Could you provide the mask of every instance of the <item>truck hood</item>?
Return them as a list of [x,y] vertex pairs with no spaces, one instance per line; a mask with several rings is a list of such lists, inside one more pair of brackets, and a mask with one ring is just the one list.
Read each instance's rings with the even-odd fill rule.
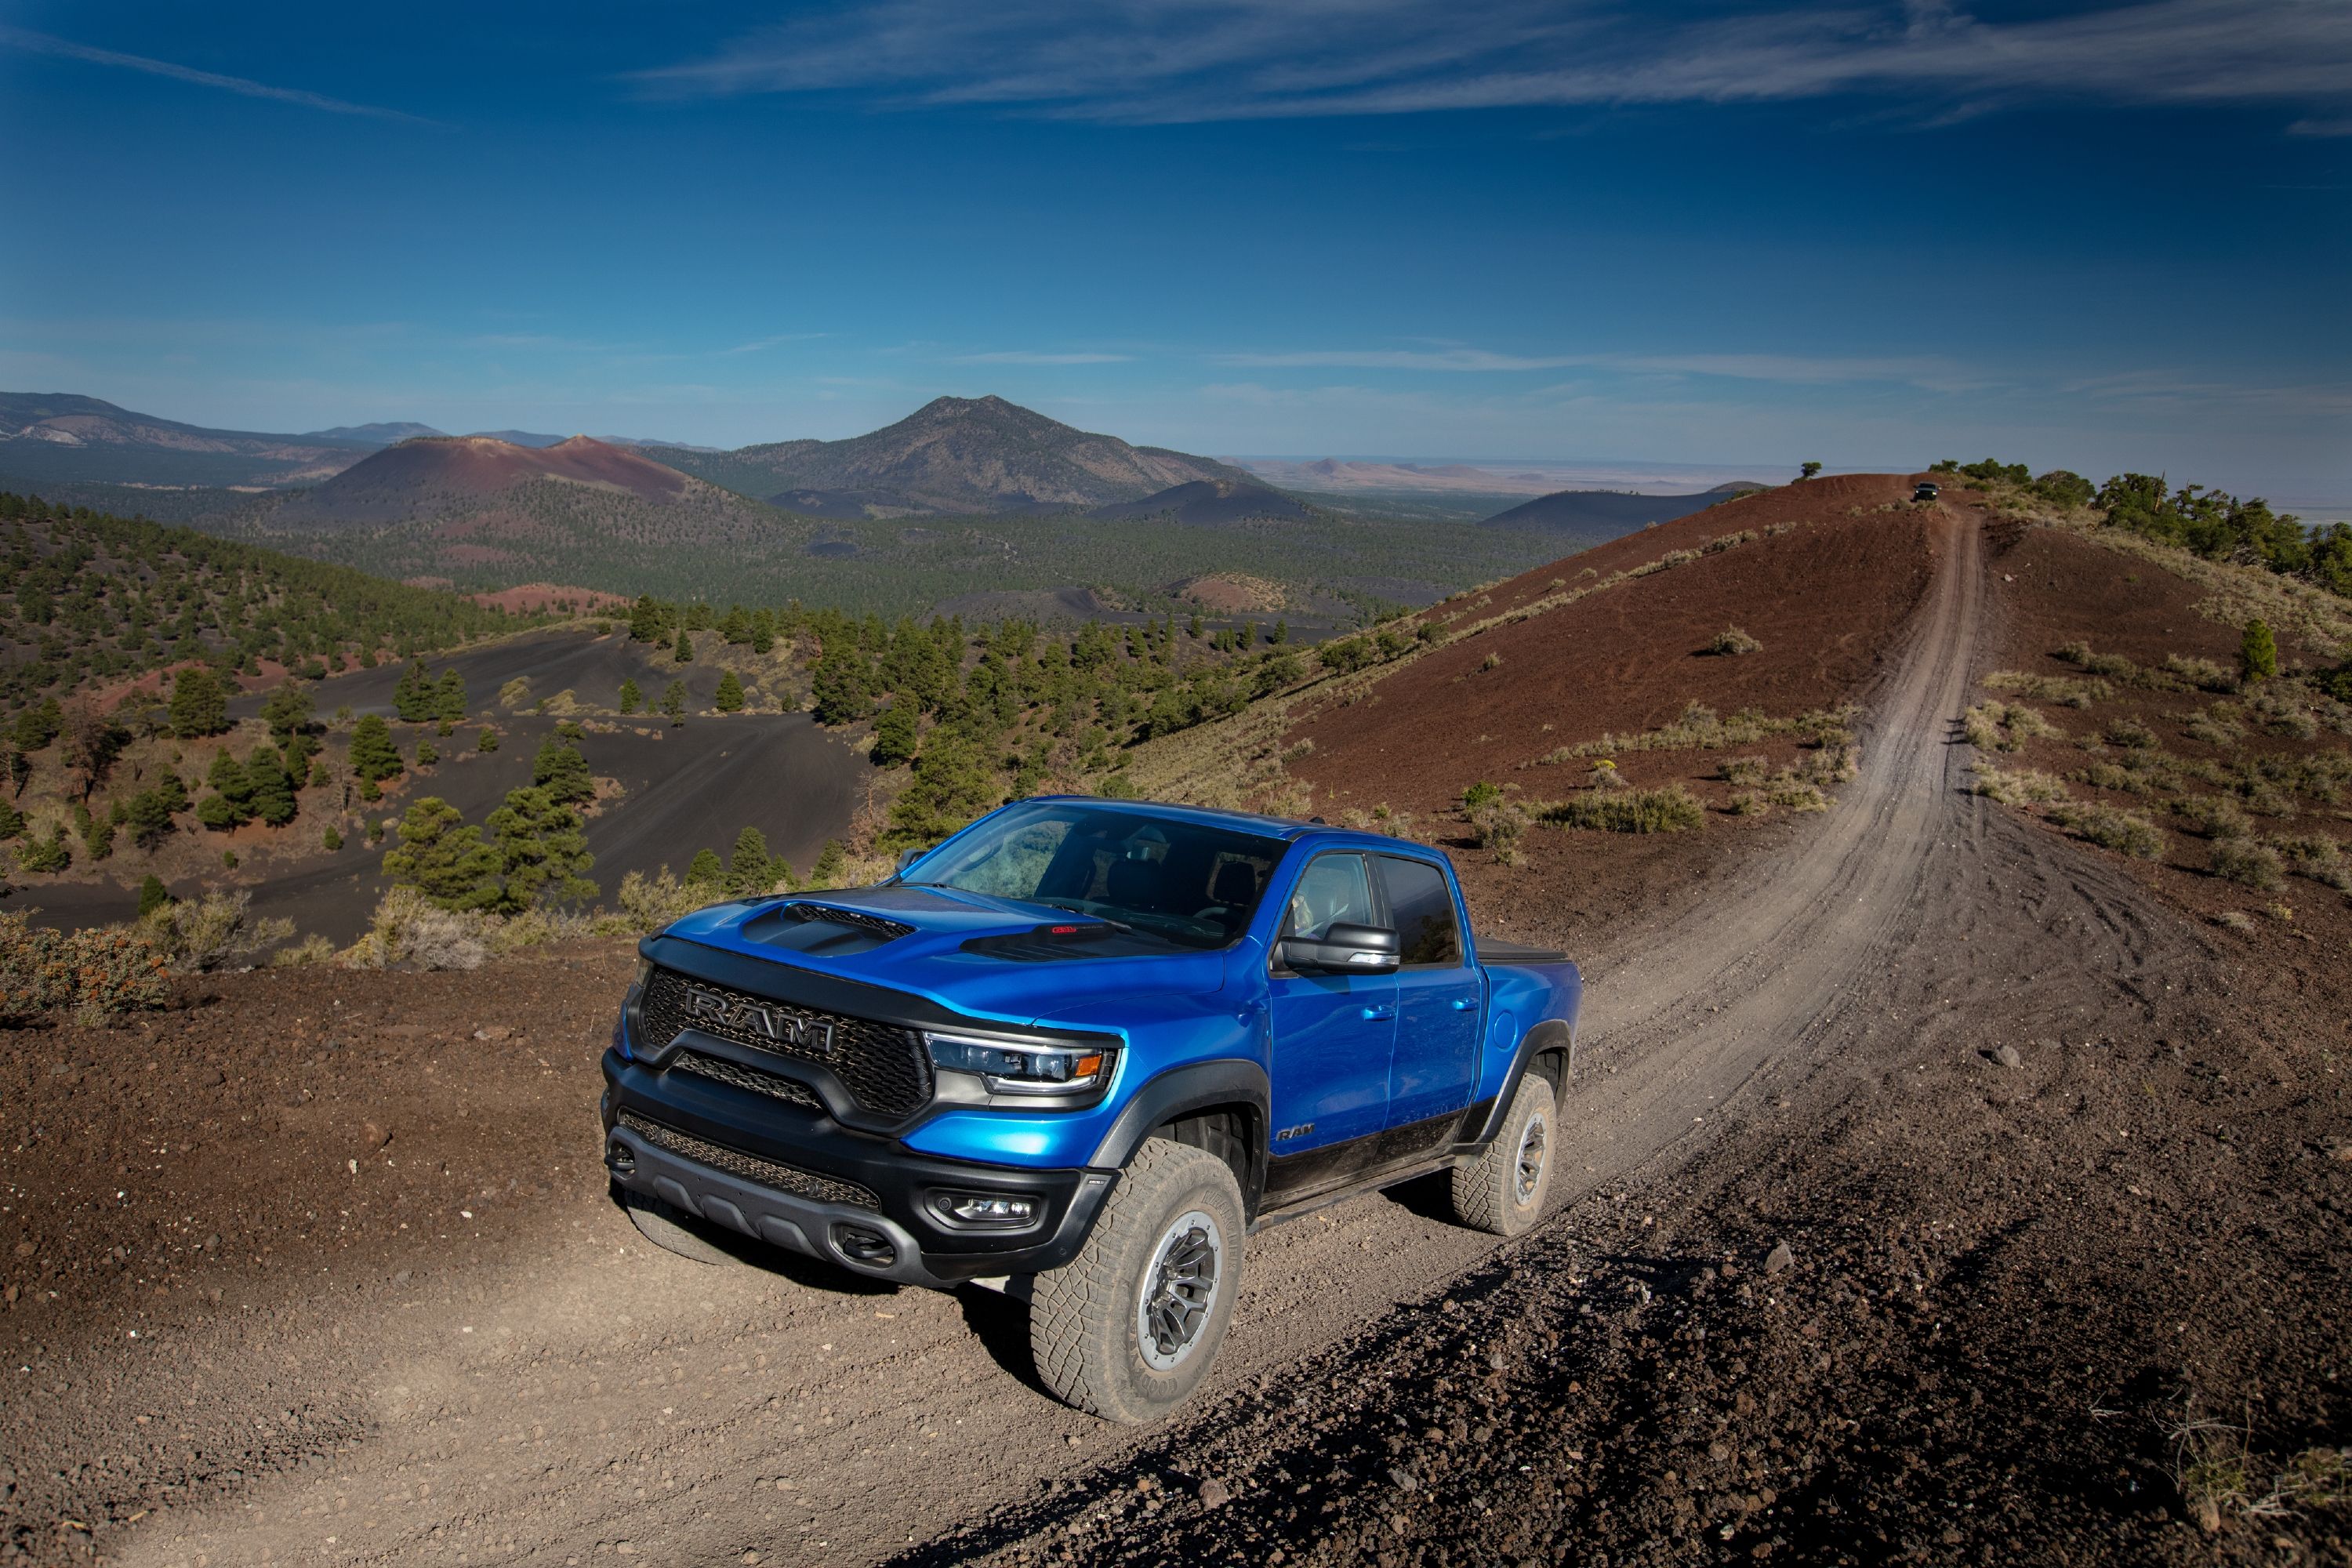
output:
[[1126,932],[1111,923],[1045,906],[959,889],[905,885],[719,904],[677,921],[665,934],[734,953],[919,995],[961,1014],[1013,1025],[1044,1025],[1107,1000],[1213,993],[1222,988],[1231,949],[1195,952]]

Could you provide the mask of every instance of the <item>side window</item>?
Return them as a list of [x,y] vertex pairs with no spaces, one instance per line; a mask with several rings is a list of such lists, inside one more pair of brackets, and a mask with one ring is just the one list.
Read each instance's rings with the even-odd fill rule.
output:
[[1285,937],[1320,939],[1335,922],[1373,923],[1375,916],[1364,857],[1351,852],[1319,855],[1305,868],[1294,888],[1281,934]]
[[1407,966],[1437,966],[1459,964],[1463,955],[1453,900],[1445,877],[1438,868],[1423,861],[1384,856],[1379,859],[1393,921],[1399,934],[1402,963]]

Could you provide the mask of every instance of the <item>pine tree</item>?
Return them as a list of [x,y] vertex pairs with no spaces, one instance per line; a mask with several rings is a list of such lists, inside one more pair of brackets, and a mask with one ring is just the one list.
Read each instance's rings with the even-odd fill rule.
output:
[[583,875],[595,864],[585,845],[584,826],[577,812],[536,787],[514,789],[487,821],[503,870],[504,885],[498,907],[511,913],[538,904],[593,899],[598,888]]
[[673,679],[666,689],[661,704],[661,711],[669,718],[673,727],[683,725],[686,720],[686,688],[681,680]]
[[642,690],[633,678],[625,678],[619,690],[619,711],[625,716],[636,712],[643,700]]
[[167,908],[175,902],[163,880],[152,872],[144,877],[141,884],[137,915],[142,919],[160,909]]
[[432,717],[439,719],[444,725],[452,725],[466,719],[467,711],[467,697],[464,679],[454,666],[446,669],[434,690]]
[[725,870],[719,858],[713,850],[706,847],[698,851],[688,867],[686,879],[688,883],[719,889],[724,886]]
[[16,838],[26,831],[26,820],[21,812],[10,802],[0,800],[0,840],[9,840]]
[[533,759],[532,786],[545,792],[552,801],[567,805],[585,802],[594,797],[594,782],[586,761],[575,745],[563,736],[551,734],[542,743]]
[[812,889],[833,889],[842,885],[846,870],[846,858],[842,845],[838,839],[827,839],[812,870],[809,885]]
[[918,737],[915,704],[910,696],[901,695],[881,712],[877,721],[875,743],[869,755],[876,766],[891,767],[911,761],[916,754]]
[[198,666],[181,670],[175,678],[169,710],[173,734],[184,740],[220,733],[228,728],[227,694],[217,676],[208,668]]
[[361,717],[353,730],[350,755],[351,764],[355,774],[366,784],[378,784],[404,771],[402,759],[391,738],[388,725],[380,715],[371,714]]
[[301,731],[310,722],[315,708],[315,699],[308,689],[291,680],[276,689],[265,703],[261,714],[273,736],[283,742]]
[[743,895],[764,893],[777,882],[789,878],[789,868],[772,858],[763,834],[756,827],[746,826],[740,833],[729,859],[726,886],[730,891]]
[[681,665],[692,662],[694,656],[694,646],[687,628],[680,626],[673,650],[673,657],[676,662]]
[[438,797],[425,796],[412,804],[399,824],[399,846],[384,853],[382,870],[395,883],[415,887],[432,902],[449,910],[488,910],[498,906],[503,895],[500,876],[502,858],[499,850],[481,841],[481,828],[463,823],[461,813]]
[[297,809],[295,787],[274,750],[266,743],[257,746],[244,766],[249,787],[249,807],[268,826],[284,826],[294,818]]
[[667,608],[649,595],[643,595],[635,603],[630,620],[630,634],[633,640],[648,643],[658,643],[667,639],[673,620]]
[[478,752],[484,753],[495,752],[499,748],[499,737],[495,730],[487,726],[480,731],[477,745]]
[[741,683],[733,670],[730,669],[724,673],[716,691],[714,703],[719,711],[730,713],[739,712],[745,705],[745,696]]
[[2279,667],[2274,636],[2265,621],[2256,617],[2246,625],[2242,644],[2242,664],[2248,679],[2262,679],[2276,677]]
[[421,664],[413,660],[405,666],[394,689],[394,702],[397,717],[404,722],[425,722],[435,717],[436,692]]

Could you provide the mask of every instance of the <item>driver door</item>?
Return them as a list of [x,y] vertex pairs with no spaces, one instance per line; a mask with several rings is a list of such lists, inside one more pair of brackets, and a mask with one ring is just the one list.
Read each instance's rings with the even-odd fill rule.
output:
[[[1398,994],[1397,976],[1295,973],[1281,964],[1277,950],[1269,979],[1272,1037],[1272,1154],[1278,1160],[1380,1133],[1387,1122]],[[1360,853],[1339,851],[1317,856],[1301,872],[1292,890],[1280,935],[1318,938],[1338,922],[1380,924],[1370,866]]]

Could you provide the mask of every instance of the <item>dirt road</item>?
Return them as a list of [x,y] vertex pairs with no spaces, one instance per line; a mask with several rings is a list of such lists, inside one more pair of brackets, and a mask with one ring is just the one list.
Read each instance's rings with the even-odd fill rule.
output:
[[[572,1563],[611,1553],[669,1563],[882,1561],[975,1518],[1212,1436],[1181,1428],[1138,1436],[1067,1412],[1029,1380],[1022,1309],[992,1295],[870,1290],[824,1272],[704,1268],[643,1247],[624,1219],[584,1186],[527,1216],[445,1215],[446,1258],[420,1290],[320,1286],[267,1318],[187,1324],[108,1373],[75,1424],[112,1495],[134,1495],[142,1475],[171,1474],[188,1501],[103,1529],[96,1549],[128,1563],[496,1562]],[[1790,1126],[1837,1100],[1840,1081],[1884,1071],[1873,1056],[1951,999],[1933,955],[1968,939],[1981,901],[1956,926],[1940,923],[1961,866],[1985,852],[1978,808],[1958,794],[1950,721],[1963,705],[1982,580],[1974,518],[1937,521],[1934,587],[1869,701],[1862,773],[1834,808],[1777,852],[1729,873],[1654,933],[1634,931],[1588,963],[1591,1001],[1575,1107],[1584,1131],[1554,1237],[1586,1228],[1608,1188],[1702,1159],[1741,1129]],[[1491,1242],[1444,1223],[1433,1194],[1407,1187],[1254,1237],[1248,1286],[1210,1397],[1244,1409],[1320,1353],[1490,1268]],[[189,1466],[185,1446],[238,1431],[236,1468]],[[583,1162],[593,1157],[592,1111],[578,1109]],[[61,1556],[93,1540],[67,1529],[54,1542]],[[2130,928],[2127,898],[2104,923]]]

